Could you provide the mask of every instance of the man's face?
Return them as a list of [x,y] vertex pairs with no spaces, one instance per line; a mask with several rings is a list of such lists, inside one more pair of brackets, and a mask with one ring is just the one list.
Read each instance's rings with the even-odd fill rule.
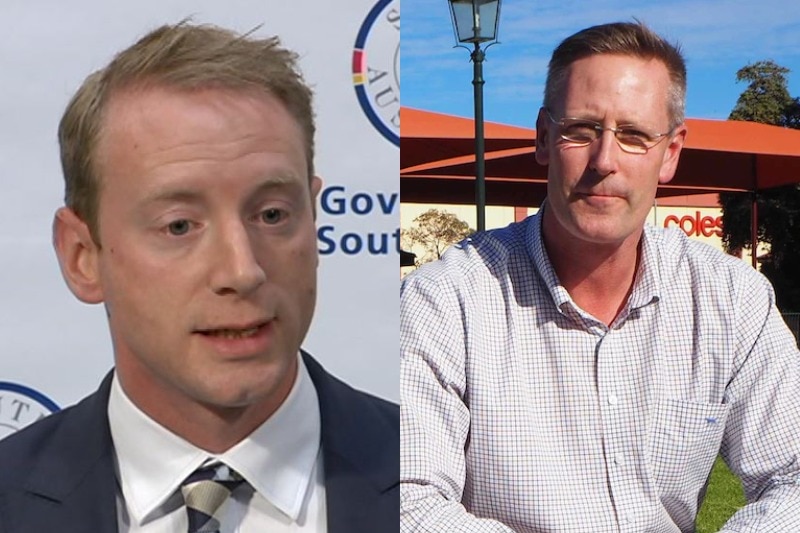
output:
[[[638,243],[644,221],[653,203],[658,183],[668,183],[675,171],[686,130],[683,125],[643,155],[623,152],[611,131],[604,131],[600,138],[587,146],[571,145],[559,137],[559,130],[542,111],[537,122],[537,161],[548,166],[548,207],[545,212],[545,233],[554,239],[573,239],[587,244],[619,246],[626,242]],[[589,119],[608,127],[632,124],[650,133],[664,133],[670,129],[667,103],[670,84],[668,72],[663,62],[619,55],[595,55],[574,62],[569,66],[563,90],[551,109],[554,118],[575,117]]]
[[298,349],[307,332],[315,306],[317,254],[313,204],[321,184],[318,178],[308,181],[304,138],[298,125],[278,100],[260,93],[213,89],[189,92],[156,87],[112,95],[98,147],[98,173],[101,177],[98,214],[100,248],[94,252],[100,295],[107,308],[119,379],[129,396],[148,412],[200,405],[223,409],[255,406],[267,415],[280,405],[294,382]]

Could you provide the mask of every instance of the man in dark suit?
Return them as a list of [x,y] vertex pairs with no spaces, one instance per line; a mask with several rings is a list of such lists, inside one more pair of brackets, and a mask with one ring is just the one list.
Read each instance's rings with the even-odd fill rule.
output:
[[316,297],[317,252],[313,205],[322,183],[313,170],[314,124],[310,92],[297,69],[295,56],[274,39],[243,37],[219,28],[182,23],[157,29],[117,56],[106,68],[88,77],[67,108],[58,131],[66,186],[66,205],[55,214],[54,242],[63,276],[77,299],[106,305],[116,365],[97,392],[74,407],[43,420],[0,443],[0,532],[262,532],[387,532],[399,530],[399,435],[397,406],[356,391],[329,375],[300,347],[311,321]]

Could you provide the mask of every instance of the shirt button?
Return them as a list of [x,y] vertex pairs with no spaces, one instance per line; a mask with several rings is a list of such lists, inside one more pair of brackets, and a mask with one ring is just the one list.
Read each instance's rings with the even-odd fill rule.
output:
[[607,400],[609,405],[613,406],[617,405],[619,401],[618,397],[614,394],[610,394],[612,395],[609,395]]
[[625,463],[625,459],[623,454],[618,454],[614,456],[614,463],[619,466],[623,466]]

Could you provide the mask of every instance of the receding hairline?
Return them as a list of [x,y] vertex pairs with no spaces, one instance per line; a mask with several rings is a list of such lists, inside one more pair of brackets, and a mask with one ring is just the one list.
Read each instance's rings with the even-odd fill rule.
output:
[[[268,99],[271,103],[279,107],[290,121],[299,141],[297,155],[301,157],[304,164],[303,171],[306,177],[305,182],[310,185],[314,178],[313,166],[308,160],[306,133],[298,120],[278,97],[260,87],[233,87],[225,85],[204,85],[186,88],[162,83],[155,80],[126,84],[112,89],[107,92],[93,149],[94,155],[92,163],[97,187],[96,210],[95,214],[99,217],[102,206],[101,199],[105,183],[113,169],[109,167],[109,159],[118,147],[118,139],[111,139],[112,132],[109,128],[109,123],[117,117],[121,109],[145,95],[160,91],[167,91],[179,96],[186,93],[217,92],[227,93],[232,97],[250,97],[260,100]],[[290,181],[287,176],[274,176],[271,180],[274,185]],[[111,128],[117,128],[117,122]],[[130,116],[125,120],[131,120]]]
[[556,87],[557,91],[552,102],[547,103],[550,105],[563,99],[563,93],[565,85],[573,70],[576,64],[597,58],[604,57],[614,57],[622,59],[637,60],[646,65],[651,64],[660,65],[666,82],[666,89],[669,94],[673,84],[673,80],[667,64],[657,56],[645,57],[633,54],[610,52],[608,53],[600,53],[589,55],[576,59],[565,66],[560,77],[556,81],[557,83]]
[[206,84],[195,86],[184,87],[161,82],[157,80],[144,80],[111,88],[106,94],[100,117],[94,150],[97,157],[104,140],[107,136],[109,122],[112,116],[122,107],[150,93],[162,91],[178,96],[206,93],[226,94],[234,99],[245,98],[250,98],[277,106],[287,117],[299,136],[304,160],[308,169],[309,179],[313,177],[312,167],[307,148],[309,140],[308,135],[302,124],[280,97],[261,87],[248,85],[238,86],[233,86],[225,84]]

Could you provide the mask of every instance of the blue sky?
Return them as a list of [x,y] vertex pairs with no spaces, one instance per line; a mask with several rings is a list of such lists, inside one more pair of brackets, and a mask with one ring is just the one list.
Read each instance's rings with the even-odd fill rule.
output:
[[[484,65],[484,103],[486,120],[534,128],[536,113],[541,102],[547,64],[552,49],[565,37],[583,28],[600,23],[638,18],[671,41],[680,43],[688,62],[687,117],[726,119],[747,84],[736,82],[736,70],[750,63],[768,58],[789,69],[789,91],[793,97],[800,96],[800,0],[707,0],[637,1],[607,0],[596,2],[569,0],[503,0],[499,32],[501,44],[489,47]],[[403,105],[467,117],[473,117],[472,67],[467,49],[454,48],[454,38],[447,0],[402,0],[401,76]]]

